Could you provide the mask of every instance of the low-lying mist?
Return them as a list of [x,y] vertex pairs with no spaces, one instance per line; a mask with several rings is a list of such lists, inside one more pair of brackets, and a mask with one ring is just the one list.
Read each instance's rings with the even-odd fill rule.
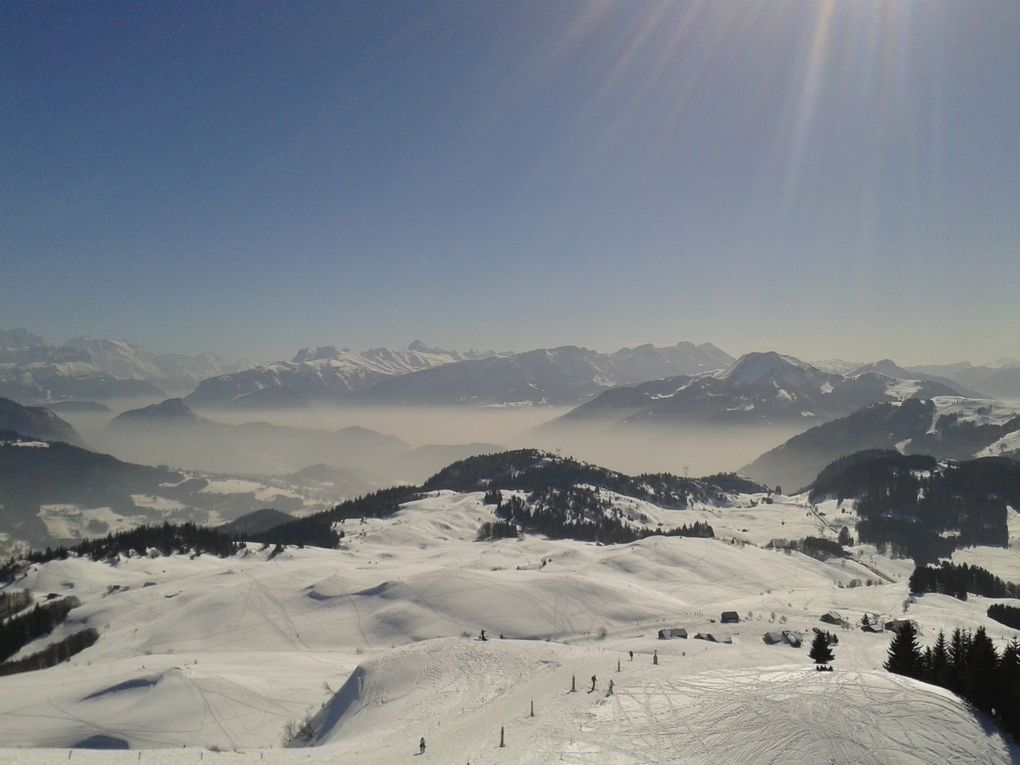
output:
[[736,470],[799,431],[793,428],[766,427],[626,426],[552,423],[569,409],[565,407],[487,408],[451,407],[318,407],[296,410],[197,410],[200,421],[153,420],[109,426],[113,416],[127,408],[141,406],[137,400],[111,405],[112,413],[69,413],[65,416],[85,438],[88,446],[131,462],[213,472],[276,475],[288,474],[316,463],[362,471],[382,482],[419,482],[448,463],[469,455],[505,448],[539,447],[631,474],[658,472],[697,475]]
[[565,414],[570,407],[431,407],[322,406],[304,409],[244,411],[224,409],[215,410],[203,409],[197,413],[220,422],[234,424],[263,421],[282,426],[314,429],[335,430],[353,426],[366,428],[397,437],[414,447],[430,444],[460,444],[474,442],[506,444],[527,430]]
[[630,425],[624,426],[602,426],[595,424],[561,425],[525,435],[516,443],[557,451],[563,454],[632,475],[643,473],[666,472],[680,475],[701,476],[719,472],[733,472],[803,430],[791,427],[769,426],[744,427],[699,425],[653,426]]

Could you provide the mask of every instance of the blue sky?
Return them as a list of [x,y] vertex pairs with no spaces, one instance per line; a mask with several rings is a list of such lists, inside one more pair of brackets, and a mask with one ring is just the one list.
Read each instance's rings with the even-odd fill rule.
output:
[[772,348],[807,358],[897,359],[907,363],[1020,356],[1020,8],[1017,2],[803,2],[390,2],[337,3],[4,3],[0,17],[0,327],[25,326],[58,341],[79,334],[125,338],[159,349],[287,358],[301,345],[403,345],[416,337],[444,347],[515,348],[578,344],[605,350],[646,342],[711,341],[734,353]]

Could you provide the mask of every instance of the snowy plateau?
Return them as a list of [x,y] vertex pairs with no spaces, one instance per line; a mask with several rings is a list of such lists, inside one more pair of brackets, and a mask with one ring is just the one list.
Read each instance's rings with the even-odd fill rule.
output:
[[[858,627],[864,613],[915,620],[922,644],[930,645],[939,629],[984,627],[1000,648],[1019,633],[985,617],[989,600],[975,596],[963,601],[935,593],[909,599],[910,561],[887,557],[868,544],[851,547],[852,558],[823,560],[764,547],[773,537],[834,536],[843,525],[854,531],[853,503],[810,505],[806,496],[729,495],[679,511],[609,492],[608,501],[633,523],[650,528],[708,521],[716,539],[652,536],[629,544],[604,545],[536,536],[476,542],[480,525],[494,517],[481,492],[430,491],[385,519],[346,520],[340,549],[247,546],[235,556],[132,556],[101,563],[75,557],[33,565],[11,587],[78,597],[82,604],[51,635],[21,649],[21,657],[87,624],[101,635],[94,645],[53,668],[0,678],[0,762],[14,765],[61,763],[475,763],[1003,763],[1020,761],[1020,751],[988,718],[945,690],[883,671],[890,633],[866,633]],[[836,630],[835,672],[815,672],[804,647],[765,644],[765,632],[786,630],[810,636],[813,627]],[[1009,549],[971,548],[965,556],[1010,581],[1020,580],[1020,518],[1009,509]],[[305,747],[284,747],[285,732],[304,727]],[[818,618],[835,610],[850,626],[830,628]],[[658,630],[679,627],[691,637],[659,640]],[[721,623],[722,611],[737,611],[739,623]],[[718,642],[693,638],[696,633],[712,634]],[[108,749],[76,748],[88,741]]]

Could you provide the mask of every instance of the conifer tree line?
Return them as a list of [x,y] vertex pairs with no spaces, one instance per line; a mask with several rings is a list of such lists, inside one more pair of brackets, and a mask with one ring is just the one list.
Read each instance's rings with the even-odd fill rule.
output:
[[909,580],[910,592],[918,594],[930,592],[950,595],[966,601],[968,593],[988,597],[1020,598],[1020,585],[1004,581],[987,570],[978,566],[971,566],[967,564],[955,564],[944,560],[938,567],[926,566],[917,566]]
[[1020,608],[1003,604],[992,604],[987,611],[987,616],[992,619],[1000,623],[1015,629],[1020,630]]
[[0,619],[3,619],[10,615],[18,612],[28,606],[31,601],[31,596],[29,590],[0,591]]
[[[177,553],[212,554],[223,557],[235,554],[242,548],[242,544],[214,529],[187,522],[182,524],[146,525],[96,538],[86,540],[69,548],[61,547],[28,553],[24,560],[30,563],[41,563],[56,559],[66,559],[71,553],[97,561],[111,559],[120,554],[146,555],[151,550],[156,550],[163,556]],[[9,579],[17,568],[18,564],[13,558],[0,568],[0,580]]]
[[532,492],[548,488],[564,490],[572,486],[585,485],[652,502],[661,507],[684,510],[693,501],[709,501],[721,499],[726,491],[756,492],[765,490],[764,486],[729,472],[694,479],[666,473],[643,474],[631,476],[566,457],[560,457],[535,449],[523,449],[470,457],[448,466],[422,484],[422,490],[448,489],[462,492],[485,491],[494,488]]
[[912,622],[904,622],[892,639],[884,667],[889,671],[946,688],[966,700],[976,708],[994,717],[1015,739],[1020,740],[1020,640],[1015,638],[999,653],[982,626],[974,632],[957,628],[947,641],[944,631],[940,631],[934,645],[922,651],[918,643],[916,629]]
[[1020,465],[1009,459],[986,458],[943,464],[927,455],[903,455],[893,451],[872,450],[853,454],[835,461],[819,473],[810,493],[812,503],[827,497],[842,499],[856,498],[857,530],[860,542],[877,544],[881,552],[890,547],[893,554],[913,558],[919,566],[950,556],[955,549],[977,545],[1008,547],[1007,506],[1020,504]]
[[[531,492],[526,501],[516,494],[504,502],[500,491],[494,490],[486,495],[484,501],[496,504],[495,514],[501,526],[490,524],[479,533],[480,538],[491,538],[496,535],[511,536],[510,529],[516,534],[517,527],[533,533],[543,534],[551,538],[601,542],[605,544],[624,543],[652,536],[678,536],[714,538],[714,531],[708,523],[698,522],[665,530],[658,528],[653,530],[628,524],[625,511],[617,507],[597,489],[581,486],[571,486],[565,489],[545,488]],[[481,532],[486,532],[491,536],[483,537]]]
[[775,549],[799,551],[806,555],[820,560],[824,560],[830,557],[838,557],[847,558],[851,557],[851,553],[844,549],[843,543],[829,539],[807,536],[800,540],[794,539],[790,540],[777,538],[772,539],[766,546],[767,549]]
[[40,651],[19,660],[0,664],[0,676],[41,669],[53,666],[66,660],[95,643],[99,637],[98,631],[90,627],[74,633]]
[[249,535],[249,541],[285,545],[306,545],[335,548],[344,536],[344,532],[335,530],[334,524],[349,520],[358,520],[364,518],[389,518],[398,511],[403,503],[410,502],[423,497],[422,490],[415,486],[400,486],[380,490],[342,502],[327,510],[281,524],[263,532]]
[[31,611],[9,618],[0,625],[0,662],[5,661],[29,642],[49,634],[54,628],[65,620],[69,611],[81,604],[74,596],[36,605]]

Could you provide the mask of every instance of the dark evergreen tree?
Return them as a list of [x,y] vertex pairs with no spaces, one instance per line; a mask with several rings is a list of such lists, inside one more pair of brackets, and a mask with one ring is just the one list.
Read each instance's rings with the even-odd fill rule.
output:
[[1006,728],[1015,738],[1020,739],[1020,640],[1015,638],[1006,646],[1000,658],[997,677],[994,709]]
[[970,648],[970,633],[956,627],[950,640],[949,655],[949,683],[947,687],[955,693],[961,694],[963,687],[963,679]]
[[928,677],[930,682],[945,687],[949,687],[951,677],[949,653],[944,632],[940,630],[934,646],[931,652],[931,660],[928,669]]
[[818,632],[815,636],[810,649],[809,656],[819,669],[823,666],[834,660],[834,656],[827,638],[824,633]]
[[917,679],[921,679],[925,675],[923,657],[916,638],[916,630],[912,622],[906,620],[897,631],[890,645],[884,668],[888,671]]
[[999,661],[999,657],[991,640],[987,635],[984,627],[979,627],[974,634],[964,675],[963,694],[976,707],[987,713],[993,708],[995,699],[995,682]]

